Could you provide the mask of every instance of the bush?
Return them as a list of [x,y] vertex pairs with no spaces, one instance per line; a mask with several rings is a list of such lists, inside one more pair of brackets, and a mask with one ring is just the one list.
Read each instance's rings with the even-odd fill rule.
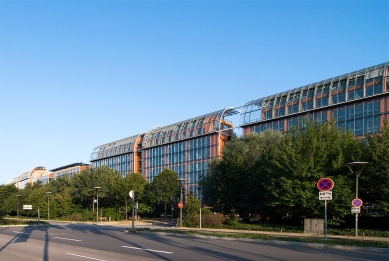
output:
[[224,223],[227,225],[231,226],[235,226],[239,224],[239,219],[237,214],[236,213],[235,209],[231,209],[231,212],[228,218]]
[[[218,227],[225,222],[227,218],[222,214],[218,213],[215,214],[210,212],[211,213],[209,213],[202,215],[202,227]],[[195,219],[195,220],[198,226],[199,224],[199,217],[198,215]]]

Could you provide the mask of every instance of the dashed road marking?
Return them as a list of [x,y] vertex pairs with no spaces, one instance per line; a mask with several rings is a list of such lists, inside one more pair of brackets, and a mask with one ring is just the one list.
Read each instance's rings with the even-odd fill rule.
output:
[[126,246],[122,246],[120,247],[126,248],[140,250],[152,252],[156,252],[169,254],[173,254],[173,252],[164,251],[158,250],[149,249],[134,247]]

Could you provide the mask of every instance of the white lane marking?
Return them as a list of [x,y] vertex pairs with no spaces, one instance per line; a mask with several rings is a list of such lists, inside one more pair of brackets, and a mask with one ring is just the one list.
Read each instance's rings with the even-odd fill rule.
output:
[[141,250],[153,252],[157,252],[171,254],[174,252],[161,251],[159,250],[148,249],[142,248],[132,247],[126,246],[122,246],[120,247],[133,249],[140,250]]
[[20,232],[16,231],[12,231],[15,233],[22,234],[29,234],[31,233]]
[[84,256],[70,253],[67,253],[65,254],[70,255],[84,258],[89,259],[101,261],[107,261],[105,260],[100,259]]
[[77,239],[72,239],[59,237],[54,237],[54,238],[66,240],[75,241],[82,241]]

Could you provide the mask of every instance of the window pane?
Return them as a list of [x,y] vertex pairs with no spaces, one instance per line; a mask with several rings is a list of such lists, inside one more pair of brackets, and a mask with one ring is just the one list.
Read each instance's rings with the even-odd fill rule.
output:
[[373,117],[366,117],[364,120],[364,134],[371,133],[373,132]]
[[363,135],[363,119],[356,119],[355,122],[355,135],[358,136]]
[[355,116],[356,118],[364,116],[363,115],[363,104],[357,104],[355,107]]
[[371,87],[367,87],[366,90],[366,96],[372,96],[374,91],[373,92],[373,87],[369,86]]
[[338,103],[345,102],[346,94],[345,92],[341,92],[343,93],[339,93],[338,96]]
[[346,119],[354,119],[355,115],[355,110],[353,104],[352,106],[348,106],[346,110],[347,110],[346,113]]
[[343,107],[344,108],[339,108],[338,111],[338,121],[344,121],[345,119],[345,108]]

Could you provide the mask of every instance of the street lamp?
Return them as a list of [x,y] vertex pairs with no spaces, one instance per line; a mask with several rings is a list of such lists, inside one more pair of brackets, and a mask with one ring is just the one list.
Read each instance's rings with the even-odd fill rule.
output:
[[[365,165],[369,163],[370,162],[352,162],[347,164],[351,172],[355,174],[356,182],[356,198],[358,198],[358,180],[360,176]],[[355,237],[359,236],[358,235],[358,213],[355,213]],[[354,168],[354,172],[353,170]]]
[[49,202],[50,204],[49,198],[50,200],[50,194],[51,196],[52,192],[46,192],[46,193],[48,200],[48,216],[47,220],[49,220],[50,216],[50,207]]
[[[180,189],[180,202],[182,203],[183,198],[182,197],[182,185],[183,187],[182,181],[186,181],[186,179],[178,179],[178,182],[179,180],[181,184]],[[182,206],[180,209],[180,227],[182,227]]]
[[98,223],[98,192],[100,188],[101,190],[101,187],[93,187],[94,190],[95,188],[96,194],[96,223]]
[[19,200],[21,195],[16,195],[17,199],[17,219],[19,219]]

